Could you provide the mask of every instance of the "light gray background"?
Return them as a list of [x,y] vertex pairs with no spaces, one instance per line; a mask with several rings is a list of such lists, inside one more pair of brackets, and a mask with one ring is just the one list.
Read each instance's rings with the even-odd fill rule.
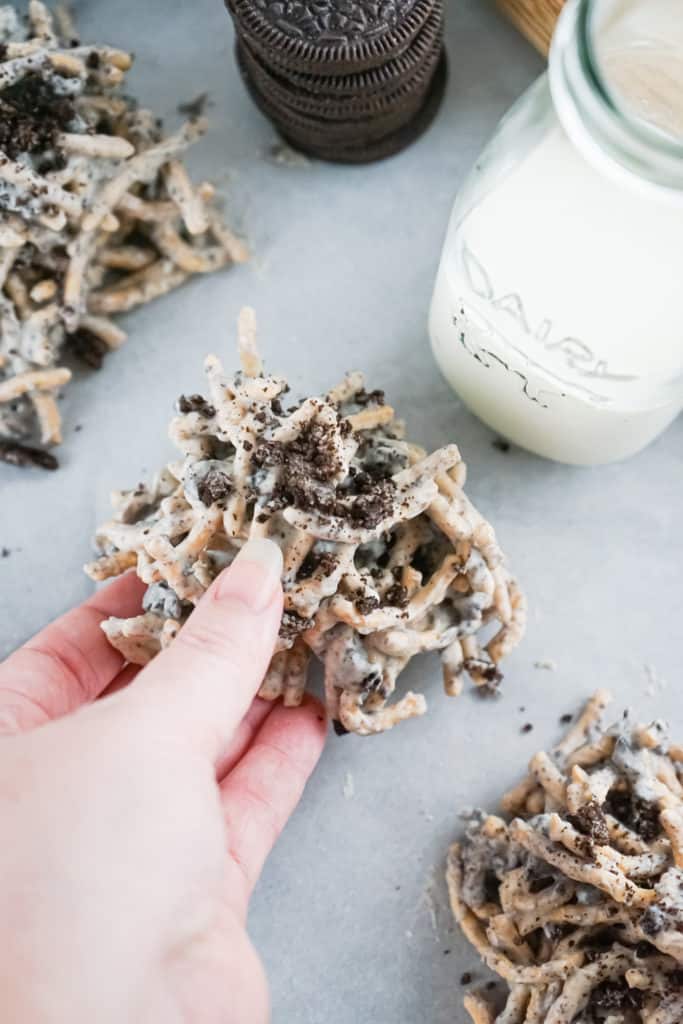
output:
[[[84,37],[133,49],[138,59],[129,81],[143,101],[175,122],[176,103],[210,91],[212,134],[189,157],[195,174],[212,178],[226,194],[233,219],[254,246],[253,264],[194,283],[127,318],[131,341],[97,374],[89,374],[69,388],[63,405],[66,427],[61,470],[53,475],[0,468],[0,541],[12,554],[0,562],[0,654],[6,653],[55,615],[85,597],[92,587],[80,572],[96,523],[108,514],[109,489],[136,483],[170,455],[165,429],[176,394],[201,388],[203,354],[214,349],[232,361],[235,317],[242,303],[256,306],[262,346],[270,368],[286,373],[297,391],[324,390],[349,368],[364,367],[373,386],[383,386],[409,423],[411,435],[430,448],[456,440],[470,465],[468,494],[492,521],[528,593],[531,611],[527,640],[507,664],[502,697],[496,702],[442,696],[437,660],[417,661],[406,675],[408,684],[427,691],[431,713],[378,739],[331,738],[319,769],[269,864],[254,900],[250,929],[271,977],[275,1024],[464,1024],[459,977],[465,969],[484,974],[452,928],[441,878],[444,855],[463,805],[494,805],[500,792],[519,776],[529,755],[558,736],[558,716],[573,709],[598,685],[608,685],[647,716],[666,713],[683,736],[677,687],[682,613],[680,520],[683,501],[683,417],[645,453],[625,464],[589,470],[563,468],[516,450],[504,455],[491,446],[492,435],[451,395],[431,360],[425,326],[432,283],[453,194],[501,114],[542,68],[541,60],[484,0],[452,0],[448,11],[449,88],[433,129],[404,155],[370,167],[276,166],[267,157],[275,134],[243,93],[233,62],[231,26],[219,0],[119,0],[76,3]],[[533,667],[546,658],[557,663],[555,672]]]

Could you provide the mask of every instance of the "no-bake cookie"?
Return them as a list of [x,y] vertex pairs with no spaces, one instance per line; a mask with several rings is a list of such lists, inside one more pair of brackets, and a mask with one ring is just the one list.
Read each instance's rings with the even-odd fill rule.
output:
[[507,1000],[502,1008],[488,992],[469,992],[464,1002],[475,1024],[678,1024],[683,1018],[683,748],[671,742],[664,722],[637,726],[628,713],[606,730],[600,722],[610,696],[602,690],[593,697],[561,743],[550,753],[540,752],[531,760],[528,776],[502,799],[506,819],[478,811],[469,814],[464,840],[453,845],[448,856],[447,879],[454,916],[487,965],[507,982]]
[[30,0],[27,27],[12,6],[0,6],[0,459],[17,464],[56,466],[55,456],[24,444],[33,439],[48,447],[61,441],[61,420],[56,398],[72,374],[62,359],[69,352],[92,367],[99,367],[106,352],[121,345],[127,335],[111,318],[172,290],[193,274],[207,272],[247,258],[246,246],[227,228],[213,201],[214,189],[208,182],[193,186],[179,156],[205,132],[205,120],[194,118],[166,137],[156,116],[119,91],[133,58],[126,52],[104,45],[82,44],[68,14],[58,8],[55,18],[39,0]]
[[[367,391],[360,373],[352,373],[326,394],[291,404],[285,379],[265,374],[256,348],[253,312],[247,309],[239,316],[241,371],[227,376],[215,355],[205,361],[210,394],[182,396],[169,433],[181,455],[149,484],[114,494],[115,519],[101,527],[95,539],[101,556],[85,569],[97,581],[133,568],[148,586],[142,615],[129,619],[109,619],[102,625],[111,642],[132,662],[142,665],[172,641],[210,583],[250,536],[269,536],[281,546],[284,557],[285,608],[277,651],[260,692],[263,697],[297,705],[303,697],[311,651],[324,662],[326,704],[339,729],[364,734],[377,733],[426,710],[424,696],[410,693],[389,704],[399,673],[417,653],[440,650],[446,692],[459,694],[466,674],[480,687],[495,688],[500,678],[498,663],[523,635],[526,608],[523,596],[507,568],[493,530],[464,495],[465,466],[455,444],[429,454],[404,439],[403,428],[380,391]],[[484,645],[480,635],[487,626],[490,637]]]

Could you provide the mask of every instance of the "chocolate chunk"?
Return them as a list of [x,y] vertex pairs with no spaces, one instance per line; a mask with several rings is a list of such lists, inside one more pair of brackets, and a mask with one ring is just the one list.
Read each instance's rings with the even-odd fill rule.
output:
[[379,607],[380,602],[378,598],[369,594],[368,596],[362,596],[355,599],[354,603],[357,610],[361,615],[368,615],[377,608]]
[[482,658],[469,658],[465,660],[464,667],[470,673],[482,676],[490,686],[497,687],[498,683],[502,680],[502,674],[497,668],[495,664]]
[[103,364],[104,355],[109,351],[107,344],[95,335],[83,328],[80,328],[66,336],[66,343],[67,347],[79,361],[93,369],[100,370]]
[[209,103],[209,93],[203,92],[190,101],[178,104],[177,109],[179,113],[192,118],[199,118],[203,115]]
[[384,519],[390,516],[394,506],[395,486],[392,480],[379,480],[372,489],[355,497],[348,510],[348,517],[354,525],[366,529],[373,529]]
[[179,413],[184,414],[195,412],[206,418],[212,418],[215,414],[215,407],[210,403],[200,394],[193,394],[189,396],[181,395],[177,402],[177,409]]
[[661,831],[658,807],[641,799],[630,791],[620,791],[613,789],[607,796],[603,809],[614,816],[625,826],[635,832],[648,842],[654,839],[661,834]]
[[497,438],[491,441],[492,447],[499,451],[503,453],[507,453],[511,450],[511,446],[509,442],[501,438]]
[[466,971],[461,975],[460,980],[460,984],[464,986],[469,985],[472,981],[472,974]]
[[353,396],[353,402],[362,407],[369,405],[378,405],[382,406],[386,403],[385,392],[379,388],[369,392],[364,388],[360,388]]
[[230,478],[227,473],[217,468],[211,467],[197,483],[197,492],[199,497],[203,504],[209,507],[214,503],[223,501],[232,490],[232,483]]
[[68,130],[76,115],[75,107],[71,99],[57,93],[52,85],[37,74],[28,74],[19,81],[2,90],[0,97],[0,148],[12,161],[24,154],[41,154],[48,150],[55,150],[57,136],[60,132]]
[[343,736],[349,734],[349,730],[337,719],[333,719],[332,724],[334,731],[337,736]]
[[44,450],[21,444],[10,442],[0,442],[0,460],[15,466],[26,467],[35,467],[52,471],[57,469],[59,464],[55,456]]
[[384,604],[403,609],[408,603],[408,592],[405,586],[396,581],[387,591],[384,596]]
[[639,924],[642,931],[649,936],[655,936],[666,928],[666,923],[665,915],[661,907],[653,903],[640,918]]
[[313,627],[314,623],[313,619],[303,617],[292,611],[284,611],[282,617],[279,632],[280,637],[286,640],[294,640],[303,632]]
[[533,729],[533,724],[531,723],[526,723],[522,726],[520,731],[524,734],[526,734],[530,733]]
[[286,507],[294,507],[302,510],[341,518],[358,527],[371,529],[393,510],[394,485],[392,480],[375,480],[372,474],[361,475],[360,484],[356,475],[352,482],[354,489],[341,492],[334,482],[341,469],[336,442],[336,433],[333,426],[313,420],[304,426],[298,436],[286,443],[266,440],[259,443],[253,454],[253,463],[261,468],[277,467],[281,470],[278,481],[269,500],[269,509],[273,512]]
[[644,1003],[645,993],[636,988],[630,988],[625,979],[605,980],[592,991],[588,1004],[588,1008],[602,1011],[615,1010],[641,1009]]
[[298,575],[299,579],[304,579],[309,578],[314,575],[318,575],[324,577],[330,575],[338,567],[338,560],[332,552],[324,551],[318,551],[312,550],[306,557],[299,570]]
[[587,836],[598,845],[605,845],[609,843],[609,832],[604,813],[596,801],[592,800],[580,808],[576,814],[567,814],[567,820],[580,832]]

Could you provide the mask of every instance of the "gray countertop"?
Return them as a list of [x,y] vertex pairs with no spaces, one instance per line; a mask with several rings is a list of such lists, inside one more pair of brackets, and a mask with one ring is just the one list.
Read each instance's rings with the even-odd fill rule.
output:
[[456,440],[469,464],[468,494],[493,522],[530,599],[528,638],[507,664],[502,696],[496,702],[443,697],[437,660],[415,660],[405,682],[428,692],[430,714],[377,739],[331,738],[317,773],[265,871],[254,900],[249,927],[270,975],[275,1024],[465,1024],[460,976],[467,969],[484,978],[475,956],[453,929],[442,883],[443,859],[463,805],[493,805],[536,749],[556,739],[560,714],[573,710],[597,685],[608,686],[645,716],[667,715],[683,738],[683,720],[676,692],[682,613],[680,511],[683,500],[683,417],[645,453],[622,465],[586,470],[558,466],[513,449],[507,455],[491,447],[492,434],[461,406],[440,378],[428,350],[425,315],[453,194],[501,114],[542,68],[541,61],[484,0],[451,0],[448,19],[449,89],[431,132],[398,158],[368,167],[278,166],[269,157],[275,133],[244,95],[234,66],[230,24],[219,0],[80,1],[76,5],[83,36],[133,49],[138,58],[130,79],[140,98],[174,122],[177,103],[209,90],[212,133],[189,157],[193,172],[216,181],[256,254],[251,265],[201,280],[126,318],[132,339],[98,374],[82,375],[62,402],[67,429],[60,472],[51,475],[0,468],[0,544],[11,551],[0,563],[0,655],[7,653],[54,616],[88,595],[91,585],[81,573],[96,523],[108,514],[108,491],[148,475],[171,454],[165,428],[177,393],[201,388],[203,355],[213,349],[232,362],[235,319],[240,306],[249,302],[258,312],[262,348],[270,367],[285,372],[297,392],[321,391],[352,367],[364,368],[372,385],[384,387],[408,422],[411,435],[428,447]]

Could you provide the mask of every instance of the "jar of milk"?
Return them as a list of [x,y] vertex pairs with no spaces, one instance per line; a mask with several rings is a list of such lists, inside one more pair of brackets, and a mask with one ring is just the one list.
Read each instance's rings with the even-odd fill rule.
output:
[[549,69],[506,115],[455,201],[429,315],[433,353],[451,385],[466,404],[496,431],[523,447],[553,459],[580,464],[607,462],[634,454],[658,436],[683,407],[683,0],[569,0],[559,21],[551,51]]

